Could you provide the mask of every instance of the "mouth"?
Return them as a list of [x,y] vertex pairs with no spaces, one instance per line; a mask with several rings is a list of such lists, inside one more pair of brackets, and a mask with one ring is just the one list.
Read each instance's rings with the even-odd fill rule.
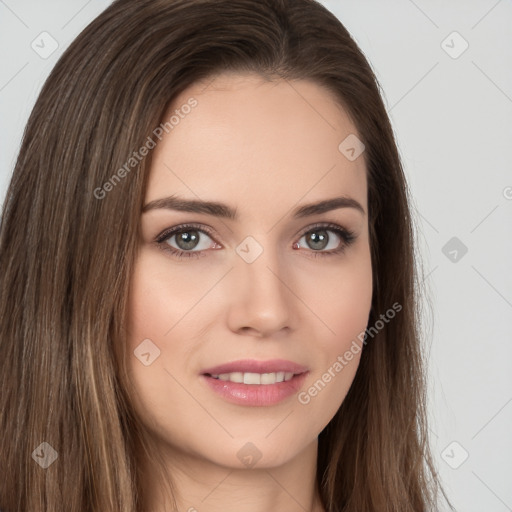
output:
[[241,383],[249,385],[269,385],[277,383],[290,381],[296,374],[289,372],[280,371],[280,372],[263,373],[243,372],[224,373],[215,375],[213,374],[205,374],[208,376],[215,379],[237,383]]
[[254,360],[243,360],[217,366],[203,371],[201,376],[210,389],[227,401],[238,405],[255,406],[266,406],[275,405],[299,391],[309,370],[307,367],[285,360],[258,361]]
[[282,359],[274,359],[264,361],[245,359],[222,364],[203,370],[202,374],[208,375],[214,377],[218,377],[235,374],[244,374],[263,375],[276,374],[276,378],[283,374],[283,378],[290,374],[297,375],[305,372],[309,370],[307,367],[291,361]]

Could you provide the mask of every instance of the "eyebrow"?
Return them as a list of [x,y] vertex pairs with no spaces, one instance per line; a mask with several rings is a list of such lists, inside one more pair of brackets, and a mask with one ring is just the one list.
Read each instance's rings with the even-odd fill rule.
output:
[[[200,213],[214,216],[231,220],[237,220],[237,209],[220,202],[188,199],[180,198],[176,196],[171,196],[151,201],[144,206],[142,210],[143,213],[157,209],[168,209],[187,212]],[[292,211],[292,216],[296,218],[301,218],[323,213],[337,209],[344,208],[354,208],[365,216],[365,210],[359,202],[352,198],[342,196],[300,206]]]

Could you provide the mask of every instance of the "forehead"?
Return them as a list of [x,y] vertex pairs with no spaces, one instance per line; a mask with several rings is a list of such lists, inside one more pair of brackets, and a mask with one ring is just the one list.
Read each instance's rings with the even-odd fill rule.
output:
[[[364,155],[351,162],[339,149],[340,142],[358,131],[349,116],[330,91],[313,82],[302,80],[291,81],[287,80],[266,81],[257,75],[225,73],[205,82],[194,84],[176,97],[165,114],[163,122],[175,115],[172,129],[164,135],[154,151],[147,192],[147,202],[171,194],[229,201],[250,213],[261,215],[261,206],[284,204],[290,206],[304,198],[307,202],[341,194],[353,196],[366,208],[366,175]],[[196,102],[193,108],[182,108],[192,102]]]

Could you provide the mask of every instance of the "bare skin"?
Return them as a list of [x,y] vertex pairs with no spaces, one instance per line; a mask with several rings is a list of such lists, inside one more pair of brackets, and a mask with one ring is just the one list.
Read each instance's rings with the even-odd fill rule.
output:
[[[178,511],[266,512],[270,510],[323,512],[316,482],[318,436],[339,408],[353,380],[361,357],[359,352],[337,372],[332,366],[350,347],[367,325],[372,293],[372,283],[368,223],[367,188],[364,154],[352,162],[337,149],[340,143],[357,129],[329,91],[309,81],[265,81],[257,75],[221,74],[208,83],[197,83],[177,96],[165,118],[193,96],[198,103],[154,148],[145,204],[174,195],[184,199],[222,202],[237,210],[237,220],[207,214],[156,207],[141,214],[141,241],[130,291],[128,337],[130,354],[147,338],[161,351],[148,367],[132,355],[130,365],[136,411],[150,431],[176,487]],[[206,385],[203,369],[241,359],[285,359],[309,368],[299,392],[273,405],[251,406],[229,402]],[[145,462],[146,488],[151,499],[147,509],[156,512],[171,510],[171,502],[151,462]],[[338,197],[350,198],[362,207],[346,206],[302,217],[292,216],[296,207]],[[156,243],[160,233],[186,222],[195,226]],[[324,224],[329,223],[354,233],[351,243]],[[163,247],[198,256],[180,258]],[[317,393],[307,391],[321,378],[324,384]],[[198,245],[188,245],[193,234]],[[330,369],[330,379],[322,377]]]

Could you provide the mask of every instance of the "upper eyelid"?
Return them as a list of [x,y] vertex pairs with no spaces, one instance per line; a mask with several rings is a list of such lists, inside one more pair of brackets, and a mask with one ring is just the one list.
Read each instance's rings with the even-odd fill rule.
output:
[[214,237],[212,228],[197,224],[191,223],[187,223],[175,226],[171,228],[166,229],[156,236],[155,241],[164,241],[173,236],[183,231],[190,230],[197,230],[202,232],[206,234],[212,238]]

